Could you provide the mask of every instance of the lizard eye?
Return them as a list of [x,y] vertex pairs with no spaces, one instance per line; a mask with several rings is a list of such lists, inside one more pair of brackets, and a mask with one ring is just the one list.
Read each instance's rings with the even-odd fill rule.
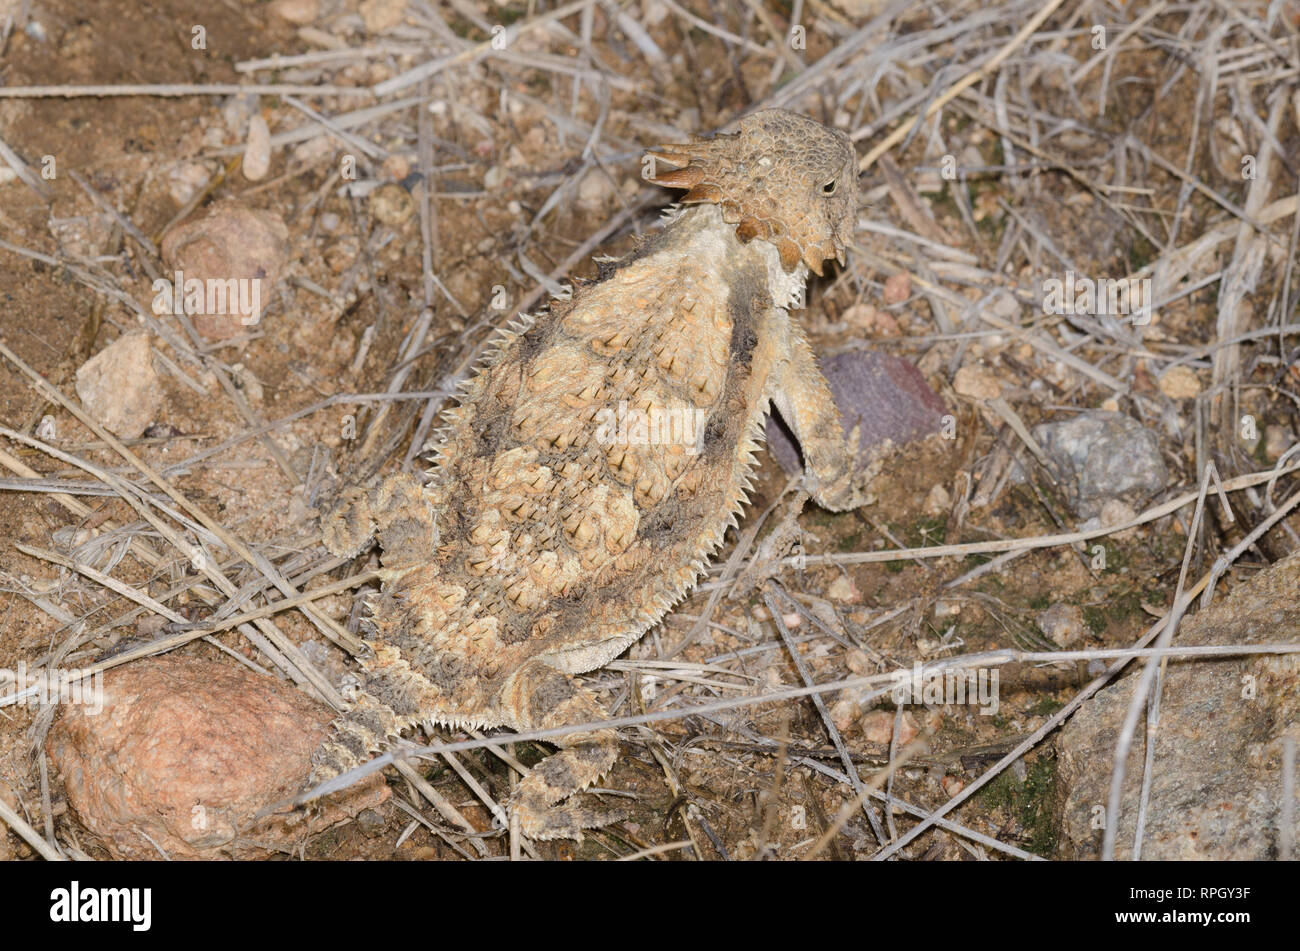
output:
[[837,180],[832,180],[822,186],[821,191],[823,195],[829,196],[834,194],[836,190],[837,184]]

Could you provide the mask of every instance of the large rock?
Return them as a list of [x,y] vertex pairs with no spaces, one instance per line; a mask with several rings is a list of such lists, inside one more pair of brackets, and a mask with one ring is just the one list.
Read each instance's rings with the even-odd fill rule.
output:
[[352,791],[327,799],[304,823],[279,817],[254,823],[253,816],[265,806],[293,796],[310,772],[310,756],[325,735],[333,713],[284,681],[257,675],[239,666],[174,653],[126,665],[105,674],[102,711],[89,704],[68,707],[50,735],[50,753],[65,782],[69,804],[79,819],[114,857],[129,859],[184,858],[253,858],[291,849],[308,835],[386,800],[389,790],[378,773]]
[[[206,211],[171,228],[161,241],[161,255],[171,272],[163,276],[173,284],[171,296],[181,293],[183,311],[190,315],[199,334],[210,340],[222,340],[252,331],[258,324],[288,259],[288,230],[281,217],[271,212],[251,208],[232,198],[214,202]],[[182,287],[175,287],[179,271]]]
[[[1209,660],[1169,660],[1164,683],[1152,771],[1152,784],[1141,859],[1272,859],[1277,857],[1283,784],[1281,764],[1285,736],[1300,744],[1300,653]],[[1137,682],[1136,671],[1098,693],[1077,711],[1058,737],[1058,802],[1061,825],[1059,853],[1062,858],[1097,858],[1103,836],[1093,819],[1108,802],[1115,744]],[[1295,643],[1300,639],[1300,552],[1260,573],[1202,612],[1181,622],[1175,645]],[[1126,768],[1116,858],[1131,858],[1145,748],[1145,717],[1140,721]],[[1300,842],[1300,806],[1296,807],[1296,840]]]

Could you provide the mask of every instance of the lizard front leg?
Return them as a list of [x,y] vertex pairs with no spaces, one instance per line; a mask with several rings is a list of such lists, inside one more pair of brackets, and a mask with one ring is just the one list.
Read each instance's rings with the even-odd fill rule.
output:
[[438,540],[429,536],[427,526],[435,523],[431,505],[424,494],[422,482],[411,473],[397,472],[372,489],[352,488],[346,491],[332,510],[321,519],[322,537],[327,550],[340,557],[352,557],[367,547],[376,534],[384,551],[383,562],[387,568],[409,562],[418,562]]
[[788,358],[775,366],[769,388],[772,401],[799,442],[805,466],[805,485],[817,504],[831,511],[845,511],[870,503],[874,499],[867,490],[885,461],[880,456],[864,459],[858,455],[858,438],[856,429],[846,437],[841,424],[839,411],[802,328],[791,320],[788,332]]
[[[582,830],[600,827],[623,818],[624,813],[593,809],[582,803],[562,801],[593,784],[613,766],[618,752],[617,733],[611,729],[594,729],[550,739],[561,750],[543,760],[520,782],[510,802],[511,815],[518,818],[522,834],[532,839],[581,838]],[[607,720],[609,715],[591,693],[569,676],[535,659],[512,674],[501,692],[502,715],[515,730],[542,729]]]

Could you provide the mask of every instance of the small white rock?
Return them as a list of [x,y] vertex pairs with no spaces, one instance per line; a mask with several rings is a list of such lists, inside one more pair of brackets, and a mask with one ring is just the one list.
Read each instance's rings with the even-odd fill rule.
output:
[[197,192],[206,185],[210,177],[210,172],[203,164],[196,162],[184,162],[172,167],[168,173],[168,191],[171,198],[179,205],[186,205]]
[[942,484],[936,484],[931,489],[924,504],[924,513],[933,516],[948,515],[951,510],[952,500],[950,494]]
[[1101,525],[1106,528],[1111,528],[1131,522],[1137,517],[1136,511],[1124,501],[1117,499],[1108,499],[1103,504],[1099,514]]
[[829,714],[836,728],[842,732],[848,731],[860,713],[860,706],[851,699],[842,699],[837,701],[830,707]]
[[1081,608],[1076,605],[1060,603],[1053,605],[1040,613],[1037,618],[1038,626],[1046,636],[1062,648],[1068,648],[1082,638],[1085,632],[1085,619]]
[[363,0],[359,7],[359,11],[367,31],[372,34],[385,32],[400,23],[405,13],[406,0]]
[[854,648],[847,651],[844,656],[845,662],[851,672],[860,676],[875,672],[876,668],[867,654],[859,648]]
[[280,18],[295,25],[302,26],[314,23],[319,14],[319,0],[276,0],[270,6],[271,11]]
[[293,164],[308,165],[313,164],[335,154],[339,150],[337,144],[328,136],[322,135],[315,138],[307,140],[294,147],[293,152]]
[[259,181],[265,177],[269,171],[271,159],[271,146],[269,126],[261,114],[255,114],[250,118],[247,140],[241,167],[244,176],[251,181]]
[[576,203],[579,208],[588,212],[598,212],[605,208],[608,203],[612,202],[617,194],[616,187],[609,181],[609,176],[599,169],[591,169],[578,184]]
[[827,596],[832,600],[843,603],[859,603],[862,599],[861,594],[849,575],[840,575],[831,582],[827,589]]

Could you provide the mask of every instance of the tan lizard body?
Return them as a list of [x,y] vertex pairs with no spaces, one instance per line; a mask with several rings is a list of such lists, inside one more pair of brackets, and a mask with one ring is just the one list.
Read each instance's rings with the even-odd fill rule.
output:
[[[315,756],[314,782],[350,768],[403,729],[426,720],[459,727],[540,729],[609,719],[602,705],[571,675],[600,667],[621,654],[691,588],[745,502],[764,415],[774,402],[802,444],[809,492],[824,507],[839,511],[863,503],[870,476],[848,450],[829,391],[791,307],[800,299],[809,267],[820,274],[824,259],[843,257],[852,235],[856,199],[855,155],[846,136],[801,116],[775,109],[742,119],[738,133],[650,151],[652,161],[676,167],[647,177],[662,184],[688,188],[686,209],[611,273],[504,337],[449,414],[428,483],[400,474],[371,491],[352,490],[345,505],[323,525],[331,551],[356,553],[374,536],[382,547],[382,591],[375,597],[360,699]],[[617,755],[617,736],[611,729],[571,733],[520,783],[510,806],[526,836],[571,837],[611,819],[571,797],[607,772]]]

